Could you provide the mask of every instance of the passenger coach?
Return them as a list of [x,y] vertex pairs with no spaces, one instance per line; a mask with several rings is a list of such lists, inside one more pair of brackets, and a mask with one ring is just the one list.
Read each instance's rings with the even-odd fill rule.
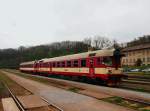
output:
[[40,73],[44,73],[62,75],[68,76],[85,77],[93,79],[101,80],[105,82],[106,84],[110,86],[118,84],[123,76],[122,72],[121,63],[120,63],[122,54],[121,56],[120,50],[114,49],[110,50],[106,49],[108,50],[103,50],[91,51],[83,53],[76,54],[63,56],[51,58],[48,58],[36,61],[26,62],[20,64],[20,70],[25,72]]

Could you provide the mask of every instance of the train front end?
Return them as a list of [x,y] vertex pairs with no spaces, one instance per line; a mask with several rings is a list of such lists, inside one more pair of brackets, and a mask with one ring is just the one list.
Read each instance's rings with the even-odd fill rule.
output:
[[122,55],[119,49],[118,49],[114,50],[114,51],[112,59],[112,67],[108,67],[106,68],[108,72],[107,71],[108,76],[107,83],[108,86],[118,86],[120,83],[122,78],[125,77],[123,73],[123,68],[121,66],[121,59],[123,55],[124,57],[123,53]]

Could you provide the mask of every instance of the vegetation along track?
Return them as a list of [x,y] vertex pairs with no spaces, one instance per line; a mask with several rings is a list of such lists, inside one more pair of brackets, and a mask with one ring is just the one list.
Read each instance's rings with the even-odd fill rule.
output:
[[[42,82],[47,83],[56,87],[57,87],[69,90],[69,91],[73,91],[74,92],[83,94],[93,97],[98,98],[90,94],[85,93],[82,93],[82,89],[83,91],[84,92],[85,88],[81,86],[78,86],[74,84],[69,84],[65,82],[59,82],[62,80],[58,81],[60,80],[55,81],[55,79],[51,79],[46,77],[37,76],[37,74],[35,79],[35,75],[31,75],[24,73],[18,72],[20,71],[10,70],[6,70],[8,71],[24,77],[35,80]],[[138,100],[136,98],[135,101],[132,97],[132,99],[127,97],[124,97],[120,96],[120,97],[126,100],[132,101],[143,104],[150,105],[150,103],[142,100]],[[50,79],[50,81],[45,81],[45,79]],[[113,95],[115,96],[119,96],[120,95],[115,94],[117,95]]]

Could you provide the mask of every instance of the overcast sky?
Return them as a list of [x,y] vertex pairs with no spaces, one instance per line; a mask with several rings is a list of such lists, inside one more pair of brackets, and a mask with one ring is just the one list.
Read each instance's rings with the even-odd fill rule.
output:
[[5,48],[16,48],[22,45],[25,46],[29,46],[42,44],[66,40],[82,40],[86,37],[92,37],[96,35],[105,36],[111,39],[115,39],[121,42],[126,42],[132,40],[136,37],[145,35],[150,34],[150,0],[0,0],[0,49]]

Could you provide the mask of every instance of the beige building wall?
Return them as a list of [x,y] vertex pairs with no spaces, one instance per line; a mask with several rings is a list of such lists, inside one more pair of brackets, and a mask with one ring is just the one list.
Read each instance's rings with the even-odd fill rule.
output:
[[125,55],[126,56],[122,58],[122,65],[135,65],[135,64],[137,60],[137,59],[141,59],[142,60],[142,64],[146,65],[150,64],[150,48],[146,49],[142,49],[129,51],[123,51],[123,52]]

